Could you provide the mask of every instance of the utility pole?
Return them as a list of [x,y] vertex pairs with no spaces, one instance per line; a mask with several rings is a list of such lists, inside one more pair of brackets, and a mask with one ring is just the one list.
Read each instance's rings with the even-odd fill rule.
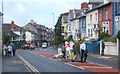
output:
[[[53,15],[53,25],[56,25],[54,24],[55,20],[54,17],[54,13],[50,13]],[[53,39],[55,39],[55,31],[53,34]],[[55,46],[55,42],[52,43],[54,44],[53,47]]]
[[53,25],[56,25],[54,24],[55,20],[54,17],[54,13],[50,13],[53,15]]

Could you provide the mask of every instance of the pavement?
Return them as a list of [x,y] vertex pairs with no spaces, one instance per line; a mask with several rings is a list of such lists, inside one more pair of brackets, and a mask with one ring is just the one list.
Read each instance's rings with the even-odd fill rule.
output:
[[103,55],[91,53],[88,53],[89,56],[92,57],[103,59],[106,59],[115,61],[119,61],[120,59],[118,56],[114,55]]
[[[103,55],[92,53],[88,53],[88,56],[96,58],[104,59],[116,61],[120,61],[120,57],[119,57],[116,55]],[[57,50],[57,48],[50,47],[51,50]]]
[[11,72],[15,72],[19,73],[24,72],[24,73],[31,72],[29,70],[17,56],[3,56],[2,59],[2,71],[3,73],[2,74],[6,73],[4,74]]

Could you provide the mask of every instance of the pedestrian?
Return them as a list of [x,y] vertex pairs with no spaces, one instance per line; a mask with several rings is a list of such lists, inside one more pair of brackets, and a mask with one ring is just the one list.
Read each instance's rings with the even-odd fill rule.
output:
[[11,43],[8,47],[8,56],[10,56],[12,51],[12,47]]
[[70,46],[71,45],[67,44],[66,49],[66,59],[68,59],[70,52]]
[[13,44],[12,43],[12,48],[13,56],[15,56],[16,48],[17,47]]
[[6,52],[6,56],[8,56],[8,48],[9,44],[7,42],[6,46],[7,48]]
[[3,47],[3,56],[7,56],[7,48],[5,44]]
[[65,43],[62,47],[62,52],[64,60],[66,55],[65,51],[66,53]]
[[85,63],[83,62],[88,63],[86,62],[87,56],[87,52],[88,54],[86,47],[85,41],[82,41],[82,44],[80,45],[81,55],[81,61],[79,62]]
[[72,60],[73,63],[75,59],[78,59],[76,58],[81,56],[79,56],[80,54],[80,46],[76,41],[76,44],[75,42],[73,46],[74,58]]
[[105,44],[103,40],[102,40],[100,44],[101,48],[101,55],[104,55]]

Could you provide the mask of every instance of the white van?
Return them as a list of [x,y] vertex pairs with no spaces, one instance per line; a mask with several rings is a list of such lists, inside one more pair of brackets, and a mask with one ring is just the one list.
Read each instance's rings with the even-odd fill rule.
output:
[[47,43],[45,42],[43,43],[42,44],[42,48],[47,48]]

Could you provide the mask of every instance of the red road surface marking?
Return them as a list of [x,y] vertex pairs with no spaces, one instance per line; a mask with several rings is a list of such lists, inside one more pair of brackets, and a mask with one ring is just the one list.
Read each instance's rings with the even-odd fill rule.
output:
[[[108,67],[108,66],[99,65],[94,63],[80,63],[80,62],[64,62],[64,61],[61,61],[61,59],[54,59],[54,60],[61,61],[62,62],[70,65],[70,64],[73,65],[79,68],[79,67],[93,72],[98,72],[99,74],[107,74],[107,72],[109,72],[109,74],[120,74],[119,72],[120,72],[120,70],[118,71],[118,69],[113,69],[114,68]],[[55,55],[54,54],[50,54],[42,51],[32,51],[33,54],[38,54],[38,55],[41,55],[47,57],[47,58],[52,58],[52,57],[55,57]],[[106,72],[106,73],[103,73],[103,72]],[[114,72],[112,73],[112,72]],[[111,73],[110,72],[111,72]],[[115,73],[116,72],[116,73]]]

